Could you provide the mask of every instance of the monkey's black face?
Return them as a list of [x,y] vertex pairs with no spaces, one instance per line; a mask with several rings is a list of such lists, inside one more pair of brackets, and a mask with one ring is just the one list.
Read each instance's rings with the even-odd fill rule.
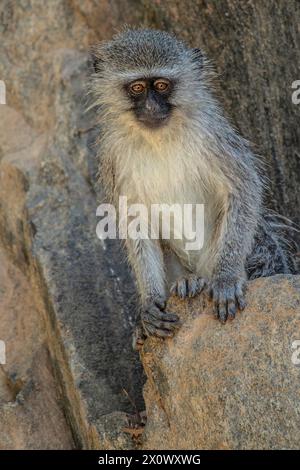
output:
[[126,85],[126,91],[132,102],[132,109],[135,114],[137,120],[147,127],[152,128],[152,129],[161,127],[166,124],[170,116],[173,106],[168,102],[174,86],[170,80],[163,78],[149,78],[136,80]]

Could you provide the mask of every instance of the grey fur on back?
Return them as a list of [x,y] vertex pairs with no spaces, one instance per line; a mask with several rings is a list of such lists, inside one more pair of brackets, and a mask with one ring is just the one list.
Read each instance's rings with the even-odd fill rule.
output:
[[297,230],[290,222],[271,211],[265,209],[263,217],[255,235],[255,240],[252,252],[247,258],[246,269],[250,280],[261,277],[267,277],[276,274],[296,274],[298,269],[295,256],[296,255],[297,247],[291,235],[292,230]]

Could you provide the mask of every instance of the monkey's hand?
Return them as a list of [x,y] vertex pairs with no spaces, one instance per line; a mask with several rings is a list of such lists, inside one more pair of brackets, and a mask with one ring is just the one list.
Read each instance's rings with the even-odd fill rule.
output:
[[135,349],[139,349],[147,336],[156,336],[161,338],[172,337],[177,329],[180,327],[180,318],[175,314],[165,311],[166,305],[166,301],[160,298],[156,298],[147,302],[142,308],[140,316],[140,323],[137,327],[134,337],[134,345]]
[[189,297],[191,298],[201,293],[205,288],[207,283],[205,279],[194,275],[190,275],[188,276],[179,278],[171,287],[170,292],[172,295],[176,295],[182,299]]
[[243,310],[246,305],[244,296],[245,296],[246,281],[242,278],[236,277],[237,278],[227,277],[217,277],[213,279],[209,286],[209,294],[213,301],[213,307],[214,313],[221,323],[225,323],[227,319],[231,319],[235,318],[237,310]]

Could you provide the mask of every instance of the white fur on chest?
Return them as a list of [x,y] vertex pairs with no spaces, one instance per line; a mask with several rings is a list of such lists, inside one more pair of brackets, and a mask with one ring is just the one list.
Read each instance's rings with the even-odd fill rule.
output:
[[201,161],[201,156],[197,158],[198,162],[196,168],[194,156],[190,154],[185,150],[184,145],[180,146],[174,145],[152,147],[150,146],[144,148],[140,152],[138,147],[124,155],[119,159],[118,164],[119,167],[116,173],[120,175],[120,190],[124,189],[124,194],[128,194],[128,187],[130,187],[130,193],[135,200],[134,202],[144,204],[148,206],[152,204],[161,204],[165,203],[170,204],[205,203],[205,184],[201,187],[203,182],[206,178],[205,175],[208,171],[206,163]]
[[116,173],[119,177],[118,186],[120,195],[127,195],[129,204],[144,204],[149,210],[152,204],[178,204],[183,208],[184,204],[204,204],[204,239],[205,249],[198,252],[186,252],[185,247],[186,239],[183,233],[182,240],[176,240],[172,239],[167,242],[185,263],[192,268],[198,263],[205,265],[204,275],[209,268],[210,249],[216,218],[224,201],[224,193],[222,184],[214,174],[212,161],[208,158],[207,151],[203,146],[203,154],[201,150],[201,143],[199,139],[193,146],[193,141],[177,142],[161,145],[145,145],[145,142],[127,148],[125,153],[121,153],[116,163],[118,167]]

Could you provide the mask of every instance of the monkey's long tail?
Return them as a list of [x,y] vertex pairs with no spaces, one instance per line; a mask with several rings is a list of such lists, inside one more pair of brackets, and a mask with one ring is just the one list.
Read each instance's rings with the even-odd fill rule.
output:
[[261,277],[265,277],[280,273],[285,274],[294,274],[298,272],[299,267],[297,261],[297,245],[293,238],[293,234],[300,231],[297,226],[288,219],[272,211],[267,211],[263,217],[259,228],[256,234],[252,253],[247,257],[246,268],[249,280]]

